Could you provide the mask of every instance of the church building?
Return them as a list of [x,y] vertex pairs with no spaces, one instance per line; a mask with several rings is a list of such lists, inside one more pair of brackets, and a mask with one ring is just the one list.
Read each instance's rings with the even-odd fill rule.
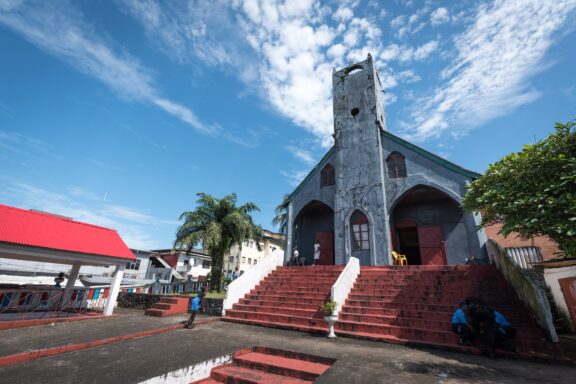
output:
[[409,265],[430,265],[463,264],[469,257],[485,258],[484,244],[486,240],[484,230],[475,229],[481,218],[464,211],[460,205],[468,184],[480,175],[456,165],[387,131],[381,82],[370,55],[365,60],[333,73],[334,145],[289,196],[286,260],[298,249],[300,257],[305,257],[307,266],[313,263],[314,244],[317,239],[320,245],[320,265],[346,264],[350,257],[357,257],[362,265],[392,265],[391,250],[406,255]]

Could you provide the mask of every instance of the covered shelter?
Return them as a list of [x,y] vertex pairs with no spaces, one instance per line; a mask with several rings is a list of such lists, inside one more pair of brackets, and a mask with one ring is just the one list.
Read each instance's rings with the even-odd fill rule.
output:
[[[64,287],[51,287],[49,291],[25,296],[14,294],[18,292],[0,292],[0,311],[8,306],[12,308],[16,307],[19,312],[40,311],[42,306],[46,309],[57,291],[59,309],[74,301],[74,304],[68,308],[77,308],[96,298],[102,305],[98,308],[106,315],[112,315],[126,264],[137,259],[115,230],[74,220],[70,218],[39,211],[27,210],[0,204],[0,258],[24,260],[33,262],[54,263],[72,266]],[[99,266],[115,266],[109,290],[95,292],[80,292],[75,286],[82,265]]]

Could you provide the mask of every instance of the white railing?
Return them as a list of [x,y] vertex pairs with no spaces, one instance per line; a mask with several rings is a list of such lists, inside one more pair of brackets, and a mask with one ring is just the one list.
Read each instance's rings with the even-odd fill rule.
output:
[[337,303],[337,307],[333,314],[337,316],[349,294],[360,272],[360,268],[359,259],[351,256],[350,259],[346,266],[331,289],[331,298]]
[[239,277],[229,284],[227,291],[227,295],[223,303],[223,315],[225,315],[225,311],[229,309],[242,298],[253,289],[255,288],[258,283],[279,266],[282,266],[284,261],[284,253],[280,251],[275,251],[262,259],[259,263],[248,270]]

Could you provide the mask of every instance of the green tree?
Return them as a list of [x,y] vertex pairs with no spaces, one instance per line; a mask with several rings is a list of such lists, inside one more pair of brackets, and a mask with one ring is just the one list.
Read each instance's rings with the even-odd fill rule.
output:
[[478,211],[482,213],[482,226],[499,222],[503,224],[501,232],[506,236],[514,231],[524,237],[545,235],[556,241],[565,257],[576,257],[576,120],[564,124],[556,123],[555,132],[545,139],[533,145],[526,145],[521,152],[510,154],[488,168],[486,173],[471,183],[463,201],[464,208],[470,211]]
[[290,202],[289,197],[291,196],[285,193],[282,203],[278,205],[275,209],[276,216],[272,219],[272,224],[279,227],[280,232],[286,234],[287,226],[288,213],[288,209]]
[[220,291],[222,284],[224,256],[229,252],[231,247],[236,243],[241,249],[243,241],[254,240],[259,251],[261,249],[260,243],[262,236],[262,228],[254,223],[250,213],[260,210],[255,204],[250,202],[237,207],[237,194],[231,194],[219,199],[204,193],[198,193],[197,208],[193,211],[183,212],[178,220],[185,220],[177,231],[173,249],[184,250],[188,253],[197,245],[201,244],[211,257],[212,261],[210,285],[210,291]]

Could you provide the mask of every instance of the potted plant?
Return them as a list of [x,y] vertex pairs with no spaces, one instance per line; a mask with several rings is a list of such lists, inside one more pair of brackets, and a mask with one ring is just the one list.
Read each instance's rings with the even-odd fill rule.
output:
[[334,332],[334,324],[337,320],[337,316],[334,313],[338,306],[337,302],[331,298],[325,302],[321,304],[320,308],[321,312],[325,315],[324,319],[329,325],[329,334],[326,336],[329,338],[335,338],[337,337]]

